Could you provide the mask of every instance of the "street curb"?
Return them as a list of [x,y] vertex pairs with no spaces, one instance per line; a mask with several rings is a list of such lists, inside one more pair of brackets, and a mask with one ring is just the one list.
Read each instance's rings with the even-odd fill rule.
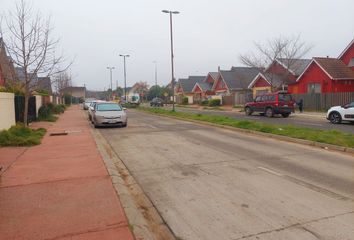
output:
[[147,114],[158,115],[158,116],[181,120],[200,124],[205,125],[221,128],[230,130],[243,133],[249,133],[255,135],[262,136],[279,140],[284,141],[315,147],[324,149],[329,150],[348,153],[354,155],[354,148],[346,147],[323,143],[307,140],[303,139],[299,139],[286,136],[278,135],[269,133],[265,133],[252,130],[245,129],[228,126],[212,123],[196,120],[172,116],[167,116],[162,114],[146,112],[147,111],[141,111],[138,110],[139,112],[143,112]]
[[130,226],[130,228],[134,235],[135,239],[140,240],[176,240],[176,238],[153,204],[140,186],[135,180],[123,162],[103,135],[97,129],[91,129],[91,133],[95,140],[98,149],[108,172],[111,178],[113,186],[121,203]]

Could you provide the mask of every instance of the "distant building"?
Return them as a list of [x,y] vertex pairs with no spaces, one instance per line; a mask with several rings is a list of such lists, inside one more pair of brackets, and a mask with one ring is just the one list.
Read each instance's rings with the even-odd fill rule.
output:
[[9,83],[14,81],[16,77],[16,74],[11,57],[7,55],[5,47],[5,43],[4,43],[2,38],[0,38],[0,86],[5,86],[6,83]]
[[84,99],[86,96],[86,87],[76,87],[70,86],[72,87],[67,87],[63,89],[60,90],[60,95],[63,96],[66,94],[72,95],[71,96],[76,98],[80,98]]

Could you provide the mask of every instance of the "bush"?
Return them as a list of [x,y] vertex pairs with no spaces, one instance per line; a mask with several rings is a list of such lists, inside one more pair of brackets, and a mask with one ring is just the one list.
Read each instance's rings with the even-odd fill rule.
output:
[[188,103],[188,97],[183,97],[182,101],[182,105],[187,105]]
[[221,103],[220,99],[210,99],[208,105],[208,106],[212,107],[213,106],[220,106],[221,104],[219,103]]
[[52,110],[53,113],[55,114],[59,114],[64,113],[64,112],[66,108],[66,106],[62,104],[57,104],[56,106],[55,104]]
[[53,114],[60,114],[64,112],[66,108],[66,106],[62,104],[56,104],[50,103],[40,107],[38,111],[38,120],[41,121],[45,121],[54,122],[58,119],[55,115],[54,117]]
[[47,105],[44,105],[40,107],[38,111],[38,118],[39,120],[48,118],[52,113],[50,109]]
[[130,102],[122,104],[122,107],[129,108],[135,108],[139,107],[140,103],[128,103]]
[[208,106],[209,102],[209,100],[204,100],[202,101],[201,101],[200,105],[203,106]]
[[41,140],[45,133],[46,133],[46,129],[42,128],[41,128],[34,130],[24,126],[24,125],[19,124],[15,126],[12,126],[9,130],[4,130],[0,132],[0,146],[28,146],[37,145],[41,143]]

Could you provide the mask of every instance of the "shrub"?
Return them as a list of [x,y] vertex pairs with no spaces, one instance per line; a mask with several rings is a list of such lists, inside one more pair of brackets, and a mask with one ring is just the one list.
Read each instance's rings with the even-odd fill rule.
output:
[[139,107],[140,103],[128,103],[130,102],[122,104],[122,107],[129,108],[135,108]]
[[183,97],[182,101],[182,105],[187,105],[188,103],[188,97]]
[[39,120],[48,118],[51,114],[52,114],[50,108],[46,105],[44,105],[40,107],[38,111],[38,118]]
[[53,113],[55,114],[59,114],[64,113],[66,107],[64,106],[66,105],[59,104],[58,105],[54,105],[53,109],[52,110]]
[[209,102],[209,100],[204,100],[202,101],[201,101],[200,105],[204,106],[208,106]]
[[220,106],[221,101],[219,100],[221,99],[210,99],[208,105],[208,106],[212,107],[213,106]]
[[41,140],[45,133],[46,133],[46,129],[42,128],[41,128],[34,130],[24,126],[25,125],[19,124],[15,126],[12,126],[9,130],[4,130],[0,132],[0,146],[28,146],[37,145],[41,143]]

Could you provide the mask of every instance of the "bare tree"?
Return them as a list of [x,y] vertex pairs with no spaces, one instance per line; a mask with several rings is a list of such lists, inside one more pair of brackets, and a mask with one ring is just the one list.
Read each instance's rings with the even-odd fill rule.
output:
[[0,27],[0,34],[5,39],[7,51],[13,60],[14,65],[22,71],[22,79],[18,79],[23,86],[25,98],[24,117],[24,124],[28,125],[28,102],[31,92],[37,88],[38,84],[38,80],[37,76],[51,76],[66,70],[70,66],[62,68],[60,66],[65,60],[62,55],[58,56],[55,54],[58,46],[59,40],[52,37],[53,28],[51,26],[50,18],[44,18],[40,12],[34,12],[34,11],[31,5],[27,5],[24,0],[21,1],[17,2],[13,11],[10,11],[2,16],[3,21]]
[[61,72],[57,74],[53,77],[53,82],[55,85],[56,92],[60,93],[62,90],[68,87],[72,86],[72,77],[71,73],[66,71],[67,72]]
[[[275,87],[273,82],[275,75],[274,73],[265,69],[269,69],[273,65],[277,59],[282,59],[285,66],[289,69],[295,69],[300,66],[296,65],[297,60],[302,58],[311,50],[312,46],[308,46],[305,42],[301,41],[300,35],[294,37],[280,37],[269,40],[264,44],[259,43],[255,43],[256,51],[251,53],[241,54],[239,57],[242,63],[247,66],[251,67],[255,67],[261,69],[266,71],[267,75],[267,77],[270,81],[271,88],[273,92]],[[288,76],[287,72],[283,77],[285,80]]]

